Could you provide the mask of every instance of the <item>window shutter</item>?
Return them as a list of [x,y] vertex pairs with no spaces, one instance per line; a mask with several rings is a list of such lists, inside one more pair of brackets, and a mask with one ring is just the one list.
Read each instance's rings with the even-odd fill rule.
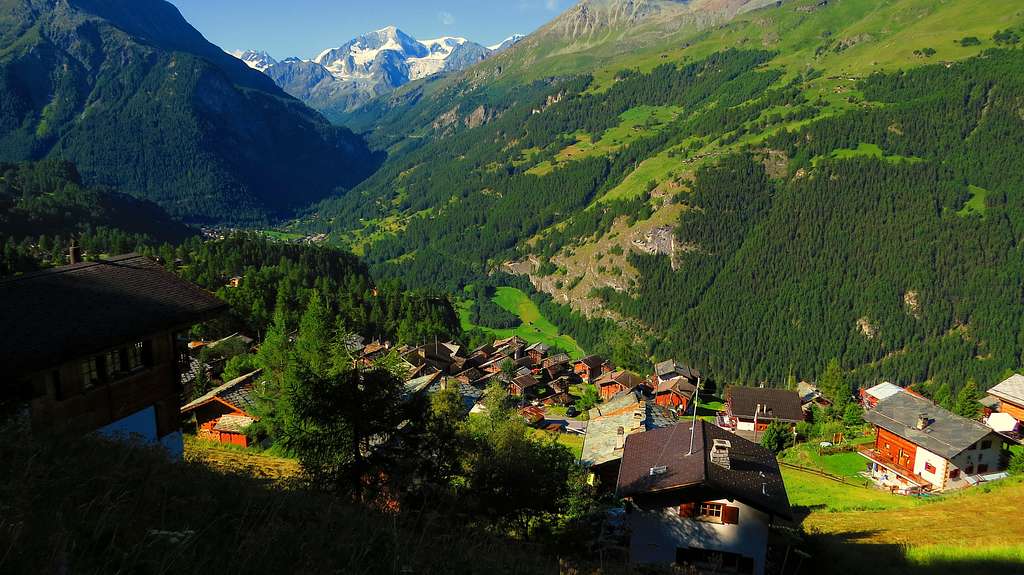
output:
[[694,516],[695,510],[695,503],[686,503],[679,506],[679,516],[688,518]]
[[725,506],[723,507],[722,520],[723,524],[739,524],[739,507]]

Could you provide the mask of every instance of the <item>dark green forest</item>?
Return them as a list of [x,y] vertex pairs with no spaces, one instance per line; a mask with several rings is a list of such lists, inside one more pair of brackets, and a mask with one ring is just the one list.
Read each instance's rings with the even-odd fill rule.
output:
[[[459,321],[448,298],[421,291],[408,291],[395,281],[374,283],[365,264],[348,252],[333,247],[280,243],[253,234],[237,233],[220,240],[204,242],[196,238],[175,248],[168,245],[145,251],[164,260],[184,278],[214,292],[231,305],[231,314],[208,328],[221,335],[240,330],[259,336],[266,333],[278,311],[287,325],[295,329],[314,292],[321,294],[335,329],[372,339],[417,345],[438,339],[445,341],[460,337]],[[226,285],[233,276],[241,278],[239,288]]]
[[134,251],[141,246],[165,242],[178,243],[193,235],[194,231],[171,218],[156,205],[121,194],[113,190],[84,185],[75,165],[62,161],[48,160],[35,163],[0,164],[0,277],[19,272],[33,271],[44,265],[60,265],[64,263],[73,238],[88,257],[104,254],[119,254]]

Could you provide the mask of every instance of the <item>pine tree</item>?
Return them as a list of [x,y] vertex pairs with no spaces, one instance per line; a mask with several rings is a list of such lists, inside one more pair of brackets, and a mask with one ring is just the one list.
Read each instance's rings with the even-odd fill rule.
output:
[[973,419],[977,417],[981,409],[979,401],[981,397],[980,393],[974,380],[970,378],[957,394],[954,410],[954,412],[963,417]]
[[299,330],[295,344],[296,353],[299,361],[303,364],[313,373],[319,376],[325,376],[331,368],[332,362],[332,321],[327,307],[319,291],[313,290],[306,309],[300,321]]

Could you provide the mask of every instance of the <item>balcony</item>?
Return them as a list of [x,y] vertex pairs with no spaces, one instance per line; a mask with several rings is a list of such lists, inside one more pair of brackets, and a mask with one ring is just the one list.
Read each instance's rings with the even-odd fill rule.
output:
[[915,474],[912,468],[902,464],[895,460],[887,454],[876,449],[874,445],[859,445],[857,451],[860,455],[877,464],[889,470],[895,474],[925,489],[929,489],[933,486],[930,481],[919,475]]

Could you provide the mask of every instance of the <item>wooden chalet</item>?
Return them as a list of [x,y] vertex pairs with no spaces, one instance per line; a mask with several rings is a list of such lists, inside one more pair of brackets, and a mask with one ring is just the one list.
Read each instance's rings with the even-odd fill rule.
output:
[[654,374],[655,382],[653,383],[659,384],[682,378],[694,386],[696,386],[701,376],[698,371],[671,359],[655,364]]
[[656,404],[671,408],[681,413],[685,413],[693,402],[697,392],[697,387],[686,378],[682,377],[657,382],[653,384],[653,393]]
[[550,350],[549,346],[541,342],[539,342],[526,347],[525,351],[534,365],[541,365],[542,361],[546,358]]
[[771,388],[728,387],[725,394],[726,412],[725,424],[730,430],[742,434],[755,434],[763,431],[773,422],[785,423],[792,428],[806,417],[797,392],[788,390]]
[[599,356],[595,355],[591,355],[573,363],[573,369],[576,375],[579,376],[584,383],[590,383],[602,375],[607,373],[611,373],[614,369],[611,364]]
[[622,370],[615,372],[604,374],[597,378],[592,383],[598,387],[600,394],[603,399],[607,400],[620,393],[632,390],[644,384],[642,379],[637,375],[627,371]]
[[879,485],[901,493],[951,490],[1002,477],[1001,471],[1005,468],[1002,436],[983,424],[956,415],[915,394],[896,393],[881,401],[873,408],[865,412],[864,419],[875,427],[875,443],[859,448],[859,453],[868,459],[867,469],[873,480]]
[[180,412],[181,364],[186,354],[176,344],[193,325],[214,318],[228,306],[211,294],[175,276],[147,257],[131,254],[97,262],[78,263],[0,281],[0,306],[4,323],[0,335],[0,352],[7,377],[1,402],[24,405],[34,432],[83,434],[96,431],[110,436],[124,436],[164,445],[174,458],[183,454]]
[[196,434],[199,439],[248,447],[249,441],[246,432],[247,428],[258,419],[251,411],[255,402],[254,385],[259,372],[258,370],[225,383],[182,407],[181,414],[185,417],[195,416]]
[[526,395],[527,391],[539,385],[540,383],[532,374],[528,373],[514,378],[510,384],[509,389],[510,396],[521,397]]
[[[988,392],[990,397],[995,400],[992,406],[993,413],[989,417],[989,421],[993,422],[992,427],[997,428],[1006,436],[1016,441],[1020,442],[1024,428],[1024,375],[1016,374],[993,387]],[[995,425],[995,421],[1001,421],[1000,425]]]
[[633,563],[680,568],[680,572],[765,574],[768,562],[768,550],[772,540],[772,526],[780,520],[793,518],[777,459],[769,450],[709,423],[698,420],[626,436],[616,483],[616,496],[627,501],[626,525],[629,536],[629,558]]

